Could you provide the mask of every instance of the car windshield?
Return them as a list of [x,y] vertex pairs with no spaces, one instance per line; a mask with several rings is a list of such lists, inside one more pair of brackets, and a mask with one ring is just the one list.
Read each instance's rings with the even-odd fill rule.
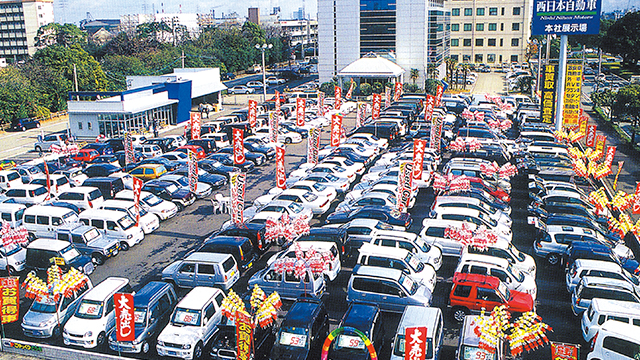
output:
[[80,255],[79,251],[72,245],[70,245],[61,251],[61,255],[67,264]]
[[4,255],[5,256],[10,256],[17,253],[18,252],[23,248],[16,243],[7,243],[9,244],[2,246],[4,247],[0,247],[0,253]]
[[520,282],[520,283],[524,281],[524,275],[520,271],[509,264],[507,267],[507,271],[516,279],[516,281]]
[[390,225],[380,221],[378,221],[375,227],[376,229],[383,230],[393,230],[393,226]]
[[[405,334],[398,334],[395,339],[394,343],[393,354],[404,359],[405,357]],[[431,338],[426,338],[425,359],[429,359],[433,357],[433,347]],[[481,358],[477,359],[473,358],[473,359],[469,358],[469,360],[477,360]],[[490,360],[487,358],[482,358],[484,360]]]
[[170,193],[172,194],[179,190],[177,186],[173,184],[169,184],[165,189]]
[[132,227],[135,226],[135,222],[129,215],[125,215],[125,216],[118,220],[119,225],[120,225],[123,230],[127,230]]
[[83,235],[85,240],[88,242],[92,241],[100,237],[100,233],[99,232],[96,228],[92,228]]
[[[128,209],[129,215],[130,213],[132,217],[134,213],[135,215],[136,213],[136,206],[134,205],[129,208]],[[145,210],[141,207],[139,207],[139,214],[141,217],[146,215],[147,214],[146,210]]]
[[297,203],[292,203],[287,206],[293,213],[297,214],[303,211],[304,209],[305,208],[301,205]]
[[142,326],[146,325],[147,309],[148,308],[140,307],[134,307],[134,319],[136,326],[138,325],[142,325]]
[[161,203],[162,201],[162,199],[161,199],[156,196],[152,194],[149,195],[143,198],[143,202],[150,206],[155,206]]
[[45,296],[33,302],[30,308],[30,312],[31,311],[42,313],[56,313],[56,308],[58,303],[55,301],[53,297],[49,296]]
[[418,258],[413,255],[413,253],[409,252],[406,257],[405,260],[409,265],[412,269],[414,271],[418,273],[424,270],[424,263],[420,262]]
[[98,319],[102,317],[102,310],[104,305],[103,302],[91,300],[83,300],[78,307],[76,314],[77,317],[85,319]]
[[298,347],[302,348],[307,346],[308,328],[296,327],[286,327],[280,330],[278,342],[280,345],[294,347]]
[[404,274],[403,273],[400,277],[399,281],[402,286],[409,294],[414,295],[418,289],[418,285],[413,279],[408,276]]
[[319,197],[310,192],[307,192],[302,195],[305,200],[309,202],[312,202],[317,200],[318,198]]
[[281,213],[285,211],[285,210],[282,206],[278,206],[272,205],[273,206],[268,206],[262,209],[261,211],[268,212],[272,212]]
[[189,183],[186,177],[181,177],[174,180],[177,182],[182,186],[184,187],[188,187],[189,185]]
[[172,324],[176,326],[200,326],[201,318],[201,314],[199,310],[190,309],[182,308],[177,308],[174,313],[172,319]]

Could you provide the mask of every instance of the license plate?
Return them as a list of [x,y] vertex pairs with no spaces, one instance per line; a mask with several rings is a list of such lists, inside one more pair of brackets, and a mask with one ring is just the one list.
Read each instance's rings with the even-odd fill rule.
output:
[[177,355],[177,352],[173,351],[167,351],[168,355]]

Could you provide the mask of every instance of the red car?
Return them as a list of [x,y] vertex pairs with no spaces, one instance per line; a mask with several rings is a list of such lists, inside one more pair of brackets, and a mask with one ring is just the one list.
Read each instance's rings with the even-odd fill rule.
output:
[[466,177],[469,179],[471,187],[483,190],[506,203],[510,203],[510,195],[500,187],[495,185],[489,184],[480,178],[474,177]]
[[476,274],[463,273],[455,272],[453,279],[453,286],[450,293],[448,307],[453,311],[453,316],[457,321],[462,322],[467,314],[474,313],[478,314],[483,309],[490,313],[496,306],[505,305],[510,313],[522,313],[534,310],[534,302],[532,296],[527,293],[507,289],[505,284],[501,282],[499,278],[492,276]]
[[72,159],[78,161],[89,162],[100,156],[100,154],[97,150],[93,149],[85,148],[83,149],[79,149],[77,153],[71,156]]
[[175,149],[175,151],[183,152],[184,153],[188,154],[188,150],[195,153],[198,160],[203,159],[207,156],[203,148],[199,146],[195,145],[184,145]]

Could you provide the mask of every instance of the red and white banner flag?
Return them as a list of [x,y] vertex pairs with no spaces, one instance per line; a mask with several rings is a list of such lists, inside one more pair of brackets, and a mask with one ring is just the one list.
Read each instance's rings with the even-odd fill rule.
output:
[[350,99],[352,98],[352,94],[355,87],[355,83],[353,79],[353,77],[350,82],[350,86],[347,93],[345,97],[345,99]]
[[444,90],[443,86],[442,85],[438,85],[436,91],[435,102],[435,106],[438,107],[442,106],[441,101],[443,96]]
[[604,154],[606,142],[606,136],[604,135],[597,135],[596,138],[595,151],[599,151],[601,155],[600,156],[599,160]]
[[280,94],[276,89],[275,94],[275,109],[276,115],[279,115],[281,112],[281,107]]
[[397,201],[397,209],[401,212],[406,212],[409,204],[412,191],[413,164],[410,162],[401,162],[399,171],[398,176],[398,187],[397,189],[398,193],[396,201]]
[[334,88],[334,110],[340,110],[342,103],[342,90],[339,86],[335,85]]
[[51,190],[50,175],[47,162],[46,161],[43,161],[44,170],[45,170],[46,179],[47,195],[46,200],[49,200],[51,197]]
[[[408,327],[405,329],[404,350],[405,360],[425,360],[426,352],[426,345],[427,327]],[[484,359],[486,354],[483,352],[483,356],[476,359],[473,360],[479,360]]]
[[306,100],[303,98],[297,98],[296,101],[296,126],[301,127],[305,125],[306,109]]
[[356,129],[362,126],[363,124],[363,120],[365,119],[366,115],[366,110],[367,104],[363,102],[358,102],[357,104],[356,117],[355,125]]
[[585,145],[588,147],[594,147],[597,133],[597,125],[593,124],[595,125],[589,125],[587,126],[586,139]]
[[424,156],[426,145],[426,140],[415,139],[413,146],[413,180],[421,180],[423,171],[424,160]]
[[380,117],[381,107],[381,95],[379,94],[374,93],[373,95],[372,102],[372,120],[376,120]]
[[337,115],[333,113],[331,121],[330,145],[330,146],[335,147],[339,146],[340,144],[341,135],[342,121],[342,116]]
[[386,87],[385,85],[385,103],[384,107],[387,108],[391,105],[391,93],[392,89],[390,87]]
[[633,214],[640,214],[640,182],[637,182],[635,193],[635,200],[633,204],[632,210]]
[[249,100],[248,103],[248,119],[250,126],[252,129],[256,127],[257,123],[257,101],[255,100]]
[[134,300],[132,294],[122,293],[115,293],[114,297],[116,324],[116,341],[132,341],[136,340],[135,331]]
[[269,138],[270,142],[275,143],[277,143],[278,139],[278,130],[279,124],[278,120],[279,118],[277,114],[273,112],[269,112]]
[[141,190],[143,185],[143,181],[140,179],[135,177],[131,177],[133,178],[133,196],[134,204],[136,212],[136,226],[140,225],[139,224],[140,212],[140,204]]
[[135,162],[134,150],[133,145],[132,137],[130,132],[126,132],[124,138],[124,144],[125,156],[125,165],[131,164]]
[[195,140],[200,139],[201,131],[201,122],[200,114],[196,112],[192,112],[190,116],[191,135],[191,139]]
[[236,311],[235,317],[236,333],[236,349],[237,353],[236,360],[248,360],[253,359],[252,353],[253,345],[253,328],[254,326],[251,319],[246,312]]
[[320,141],[320,137],[321,131],[317,128],[310,128],[309,131],[308,141],[307,148],[307,163],[314,164],[318,164],[318,156]]
[[317,113],[319,117],[323,117],[324,115],[325,97],[325,93],[321,91],[318,94],[318,109]]
[[244,130],[237,128],[232,128],[233,138],[233,154],[234,164],[242,164],[246,161],[245,157],[244,146],[243,142]]
[[433,108],[434,110],[435,104],[435,97],[432,95],[428,95],[426,96],[425,115],[425,121],[428,123],[432,122]]
[[479,121],[484,121],[484,112],[475,111],[474,114],[475,120],[481,122]]
[[244,222],[243,214],[244,208],[244,204],[246,177],[246,173],[234,173],[230,174],[230,202],[231,200],[230,209],[231,219],[234,224],[239,225]]
[[285,148],[277,145],[276,150],[276,186],[281,189],[286,189],[286,183],[285,160]]
[[607,148],[606,155],[604,163],[608,168],[611,168],[616,151],[617,147],[615,146],[608,146]]
[[393,100],[395,102],[399,100],[403,92],[403,86],[401,82],[396,82],[395,84]]
[[188,151],[188,164],[189,184],[190,190],[195,194],[197,190],[198,178],[198,170],[197,155],[193,151]]

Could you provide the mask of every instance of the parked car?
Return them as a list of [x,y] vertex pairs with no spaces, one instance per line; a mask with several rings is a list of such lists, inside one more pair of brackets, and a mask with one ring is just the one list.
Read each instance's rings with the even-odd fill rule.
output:
[[77,153],[71,155],[71,158],[77,161],[87,162],[87,163],[92,161],[100,156],[100,154],[97,150],[89,148],[82,148],[84,149],[79,149]]
[[640,344],[640,334],[637,333],[637,325],[625,324],[615,320],[607,320],[601,326],[598,335],[593,341],[591,349],[587,356],[587,360],[607,359],[616,360],[633,360],[638,356]]
[[29,206],[40,204],[46,200],[49,196],[46,187],[40,185],[32,184],[27,184],[25,185],[17,185],[7,190],[4,194],[7,198],[10,198],[17,203],[20,203]]
[[99,154],[100,155],[110,155],[114,154],[114,149],[108,144],[110,143],[104,143],[97,142],[93,143],[90,143],[86,145],[83,149],[92,149],[96,150]]
[[407,213],[402,213],[394,208],[385,206],[365,206],[348,212],[333,213],[328,216],[325,221],[326,224],[334,224],[345,223],[357,218],[363,218],[376,219],[382,221],[391,225],[404,227],[406,230],[412,225],[412,217]]
[[25,131],[29,129],[38,128],[40,128],[41,124],[39,120],[26,118],[24,119],[20,119],[12,121],[11,125],[11,129],[15,131]]
[[77,223],[63,225],[59,227],[56,232],[56,240],[65,241],[74,245],[76,249],[85,255],[91,256],[92,261],[97,265],[102,265],[107,259],[118,255],[120,246],[118,239],[110,238],[100,232],[94,227]]
[[26,270],[45,271],[50,267],[52,262],[51,259],[56,257],[64,259],[64,265],[59,265],[62,270],[67,271],[71,267],[75,268],[88,275],[94,272],[95,267],[90,257],[82,254],[76,249],[74,245],[68,242],[51,239],[37,239],[29,244],[27,248],[26,261]]
[[251,94],[255,93],[255,89],[251,87],[249,87],[242,85],[237,85],[233,87],[226,90],[230,94]]
[[227,290],[239,279],[240,275],[236,261],[232,255],[223,253],[195,252],[187,256],[185,259],[176,261],[166,267],[162,272],[162,279],[179,287],[188,288],[200,286],[214,286]]
[[[365,360],[370,359],[370,347],[372,346],[376,353],[380,353],[384,345],[385,337],[382,315],[379,308],[376,304],[372,304],[353,302],[349,305],[338,326],[340,328],[345,328],[344,332],[338,335],[329,348],[328,355],[328,359],[335,360]],[[371,344],[365,344],[365,341],[356,333],[350,329],[355,329],[367,335]]]
[[[164,200],[149,192],[145,191],[141,191],[140,198],[140,204],[142,208],[148,212],[156,215],[161,220],[166,220],[173,217],[177,214],[178,210],[177,206],[171,201]],[[118,193],[117,193],[114,199],[119,200],[134,201],[134,195],[132,190],[124,190]]]
[[89,178],[98,177],[107,177],[114,173],[124,171],[121,167],[108,163],[104,163],[102,164],[93,164],[86,167],[83,171]]
[[167,173],[167,169],[163,165],[157,164],[146,164],[138,166],[129,172],[132,176],[144,181],[157,179]]
[[254,249],[250,239],[244,237],[213,235],[206,239],[196,252],[212,253],[227,254],[231,254],[234,258],[241,273],[244,273],[251,268],[258,259],[260,255]]
[[[190,182],[188,177],[180,175],[174,174],[166,174],[162,176],[157,180],[170,183],[175,185],[182,189],[186,190],[190,190]],[[203,182],[197,181],[196,187],[195,194],[197,198],[205,198],[212,194],[213,190],[211,186]]]
[[323,276],[313,272],[309,269],[305,269],[305,273],[302,278],[298,278],[292,273],[282,273],[277,271],[274,267],[275,263],[258,271],[248,280],[248,287],[253,288],[256,284],[267,293],[277,291],[281,298],[294,300],[301,296],[309,296],[317,298],[321,298],[326,290],[326,285]]
[[194,203],[196,199],[195,194],[188,190],[180,188],[173,184],[168,182],[157,180],[153,180],[148,182],[143,186],[142,190],[153,194],[164,200],[173,202],[177,207],[178,211],[182,211],[186,207]]

